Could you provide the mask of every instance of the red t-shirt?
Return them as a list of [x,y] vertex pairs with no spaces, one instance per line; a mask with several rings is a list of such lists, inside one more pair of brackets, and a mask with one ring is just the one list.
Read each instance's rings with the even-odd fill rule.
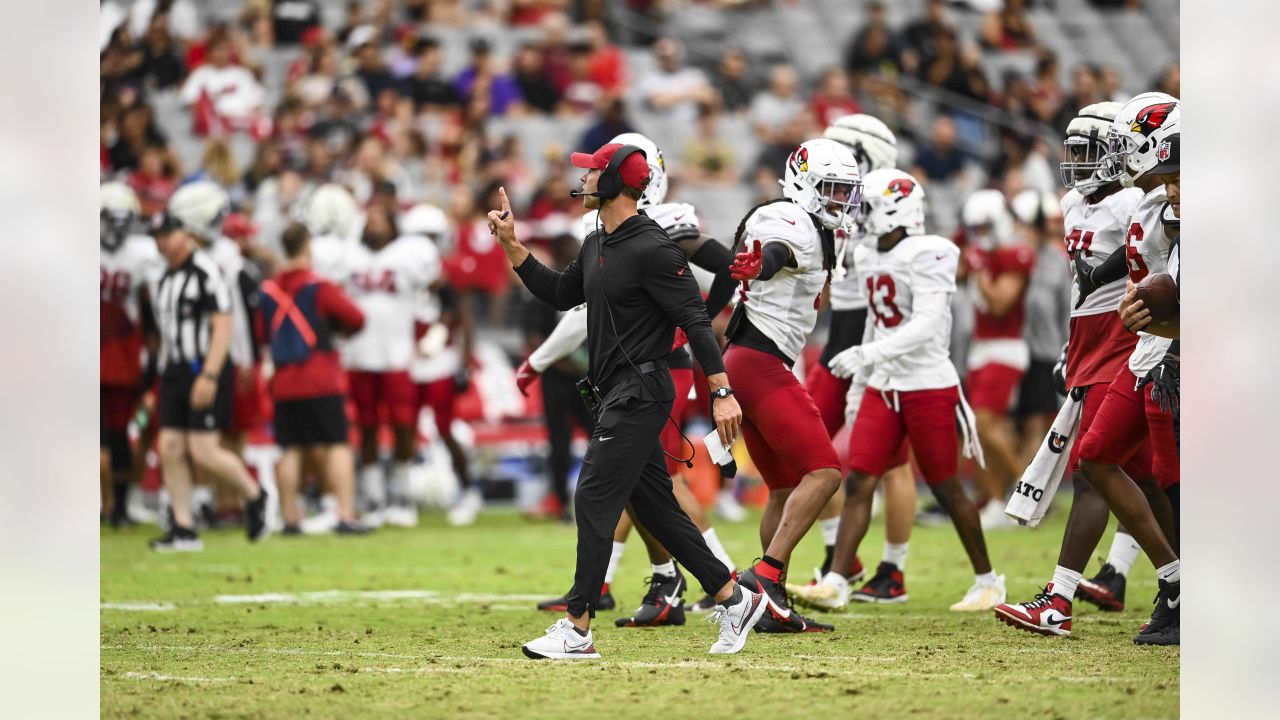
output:
[[[993,279],[1007,273],[1015,273],[1028,280],[1035,261],[1035,250],[1025,244],[987,250],[970,248],[972,273],[982,273]],[[974,340],[1017,339],[1024,337],[1025,311],[1025,286],[1012,309],[1002,316],[997,316],[989,312],[980,294],[975,298],[975,323],[973,336]]]
[[860,106],[854,98],[828,99],[820,95],[815,94],[811,100],[810,106],[820,125],[827,126],[833,124],[839,117],[860,112]]
[[[278,401],[284,401],[346,394],[347,380],[337,350],[315,350],[304,362],[277,367],[270,382],[271,396]],[[360,330],[364,324],[364,315],[352,300],[336,285],[319,277],[309,270],[292,270],[279,273],[271,279],[287,294],[292,296],[307,284],[318,283],[316,302],[317,314],[333,328],[352,333]],[[258,314],[256,320],[259,338],[269,343],[268,329],[273,321]]]

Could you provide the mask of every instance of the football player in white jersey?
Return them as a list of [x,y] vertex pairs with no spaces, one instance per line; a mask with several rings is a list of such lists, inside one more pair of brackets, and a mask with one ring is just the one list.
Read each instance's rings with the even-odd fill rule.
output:
[[[730,301],[735,285],[728,271],[732,256],[728,248],[703,233],[694,207],[687,203],[665,201],[668,184],[662,151],[648,138],[635,132],[618,135],[609,142],[640,147],[649,161],[650,179],[636,207],[660,224],[690,258],[690,266],[707,298],[707,314],[713,318]],[[685,609],[699,612],[714,609],[714,598],[708,596],[686,608],[682,602],[686,583],[667,550],[643,529],[638,527],[649,553],[651,566],[650,586],[639,609],[630,617],[616,620],[619,627],[633,627],[685,624]],[[736,568],[682,474],[691,451],[678,428],[669,422],[661,435],[676,498],[701,533],[714,554],[733,572]],[[523,393],[541,371],[568,356],[580,346],[587,336],[586,313],[575,308],[564,315],[550,337],[517,369],[517,383]],[[667,360],[676,390],[671,416],[679,422],[695,379],[689,350],[677,345]],[[606,593],[622,556],[632,525],[630,517],[624,513],[615,529],[614,544],[605,580]],[[596,229],[598,210],[586,213],[581,220],[582,238]],[[566,597],[540,602],[539,609],[563,612]]]
[[858,275],[868,292],[870,316],[863,342],[842,352],[830,362],[836,377],[857,377],[849,392],[862,394],[850,441],[846,495],[833,569],[819,584],[807,589],[811,603],[842,607],[848,592],[848,580],[837,569],[847,567],[866,533],[876,481],[886,468],[905,462],[905,441],[909,439],[920,468],[937,501],[949,514],[976,574],[975,583],[951,609],[966,612],[985,609],[1005,600],[1004,578],[993,572],[976,508],[956,477],[958,452],[957,420],[963,430],[965,454],[981,457],[972,415],[960,392],[958,375],[950,359],[951,299],[955,292],[959,250],[949,239],[924,234],[924,190],[913,176],[894,168],[873,172],[866,177],[863,225],[876,244],[859,246],[854,253]]
[[359,207],[349,191],[341,185],[327,184],[315,190],[307,200],[303,213],[303,221],[312,234],[311,252],[313,257],[313,271],[326,279],[341,283],[343,272],[342,264],[350,246],[355,243],[361,222]]
[[[1140,380],[1164,360],[1170,340],[1142,332],[1127,362],[1110,384],[1090,426],[1080,439],[1079,471],[1155,565],[1160,589],[1151,621],[1135,638],[1136,644],[1179,644],[1180,565],[1176,548],[1176,532],[1169,521],[1162,526],[1152,505],[1159,505],[1160,497],[1150,498],[1122,468],[1146,440],[1150,442],[1152,475],[1174,504],[1180,468],[1172,418],[1140,386]],[[1138,282],[1148,274],[1165,270],[1172,235],[1164,219],[1169,204],[1160,176],[1177,168],[1177,143],[1180,133],[1180,101],[1163,93],[1143,93],[1123,105],[1108,129],[1108,149],[1097,169],[1099,179],[1147,190],[1125,221],[1125,246],[1095,268],[1078,256],[1076,261],[1081,293],[1117,281],[1127,273],[1131,282]],[[1070,633],[1071,599],[1081,581],[1089,548],[1073,557],[1061,556],[1051,584],[1031,602],[998,606],[997,618],[1017,628],[1044,634],[1064,635]]]
[[[406,513],[393,512],[389,518],[382,517],[388,504],[401,508],[410,502],[410,471],[415,452],[418,396],[408,371],[414,354],[414,318],[420,296],[437,278],[440,271],[440,257],[434,246],[422,236],[400,236],[393,211],[380,203],[369,208],[361,241],[349,247],[343,259],[342,282],[367,319],[364,328],[341,346],[344,366],[348,369],[351,395],[356,406],[361,443],[359,483],[366,512],[365,524],[379,525],[385,518],[397,522],[409,520]],[[376,432],[384,423],[391,425],[395,438],[389,479],[383,474]]]
[[[836,230],[837,265],[829,286],[831,313],[829,338],[817,364],[806,368],[806,388],[819,410],[832,439],[857,411],[845,406],[851,380],[836,378],[826,366],[836,354],[862,341],[867,315],[867,301],[853,265],[854,249],[868,240],[858,223],[852,235]],[[898,596],[892,573],[904,565],[917,502],[915,477],[908,463],[886,470],[883,482],[885,497],[885,547],[882,561],[871,581],[853,595],[856,599],[874,602]],[[895,166],[897,162],[897,139],[883,122],[865,113],[842,116],[824,131],[824,137],[838,141],[851,149],[863,174]],[[830,570],[844,499],[843,490],[838,490],[819,515],[818,523],[823,539],[826,557],[814,576],[817,583]],[[864,576],[862,563],[856,554],[848,578],[855,583]],[[788,590],[795,593],[797,588],[789,585]]]
[[141,360],[144,346],[144,317],[149,288],[163,274],[165,266],[151,238],[136,231],[140,205],[135,193],[123,182],[107,182],[100,186],[100,439],[102,494],[102,512],[115,527],[132,524],[125,508],[129,484],[134,474],[135,463],[128,436],[128,426],[149,383],[147,375],[154,377],[155,352],[149,353],[149,372],[144,373]]
[[762,560],[738,576],[740,584],[767,594],[771,608],[755,627],[762,632],[828,631],[834,628],[802,617],[789,607],[783,582],[790,554],[840,485],[840,463],[817,407],[791,370],[816,322],[821,293],[837,265],[834,231],[852,232],[861,201],[862,181],[853,151],[835,140],[820,138],[804,142],[788,157],[783,184],[784,199],[756,206],[742,220],[734,241],[742,247],[733,264],[733,278],[744,282],[740,301],[726,333],[725,365],[728,372],[739,380],[735,392],[743,411],[742,437],[770,492],[759,532],[764,553]]

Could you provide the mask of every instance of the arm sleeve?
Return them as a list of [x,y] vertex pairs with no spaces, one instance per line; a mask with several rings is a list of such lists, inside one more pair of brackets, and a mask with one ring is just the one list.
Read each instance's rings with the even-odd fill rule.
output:
[[765,244],[762,252],[763,258],[761,274],[756,278],[762,282],[771,279],[775,274],[792,260],[792,252],[790,247],[782,241],[774,241]]
[[950,301],[950,294],[935,291],[916,295],[913,301],[912,317],[894,334],[884,339],[863,345],[863,355],[871,364],[900,356],[924,344],[936,335],[943,313]]
[[733,256],[730,250],[714,239],[709,239],[694,252],[690,259],[695,265],[714,273],[714,279],[705,301],[705,307],[708,317],[714,317],[727,305],[737,284],[730,276],[729,267],[733,260]]
[[586,301],[580,264],[581,252],[579,257],[570,263],[562,273],[543,266],[531,253],[515,271],[530,291],[541,300],[558,310],[567,311]]
[[1126,246],[1122,245],[1114,251],[1099,265],[1094,267],[1092,274],[1095,284],[1099,287],[1124,278],[1128,272],[1126,252]]
[[571,310],[563,316],[551,333],[541,345],[529,355],[529,365],[539,373],[544,372],[548,367],[574,352],[586,340],[588,329],[586,306],[581,305]]
[[648,269],[646,286],[647,290],[671,321],[684,330],[697,360],[707,375],[713,375],[724,371],[722,356],[694,278],[689,270],[686,255],[674,243],[663,243],[652,254]]
[[329,282],[323,282],[317,292],[317,300],[321,312],[343,331],[354,334],[363,328],[365,321],[364,315],[360,308],[335,285]]

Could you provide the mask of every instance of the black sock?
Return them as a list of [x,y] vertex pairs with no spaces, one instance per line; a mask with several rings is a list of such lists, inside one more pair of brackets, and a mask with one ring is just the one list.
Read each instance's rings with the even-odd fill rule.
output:
[[586,637],[590,631],[581,629],[575,625],[572,626],[574,630],[579,636]]
[[764,563],[780,571],[785,570],[785,563],[765,554],[762,559]]
[[[1164,492],[1169,501],[1171,507],[1174,524],[1174,529],[1175,533],[1180,534],[1180,482],[1175,484],[1164,490]],[[1177,548],[1179,538],[1166,538]]]
[[823,576],[824,576],[830,571],[832,563],[834,551],[834,545],[826,545],[824,552],[824,559],[820,569]]
[[128,510],[126,510],[129,486],[127,482],[113,482],[113,502],[114,500],[113,514],[119,517],[125,516]]

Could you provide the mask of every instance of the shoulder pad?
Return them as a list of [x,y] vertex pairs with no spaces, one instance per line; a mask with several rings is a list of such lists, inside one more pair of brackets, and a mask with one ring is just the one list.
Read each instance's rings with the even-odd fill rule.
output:
[[701,232],[701,225],[693,206],[687,203],[673,203],[660,204],[646,209],[646,214],[665,229],[672,239],[683,239],[690,236],[695,236]]

